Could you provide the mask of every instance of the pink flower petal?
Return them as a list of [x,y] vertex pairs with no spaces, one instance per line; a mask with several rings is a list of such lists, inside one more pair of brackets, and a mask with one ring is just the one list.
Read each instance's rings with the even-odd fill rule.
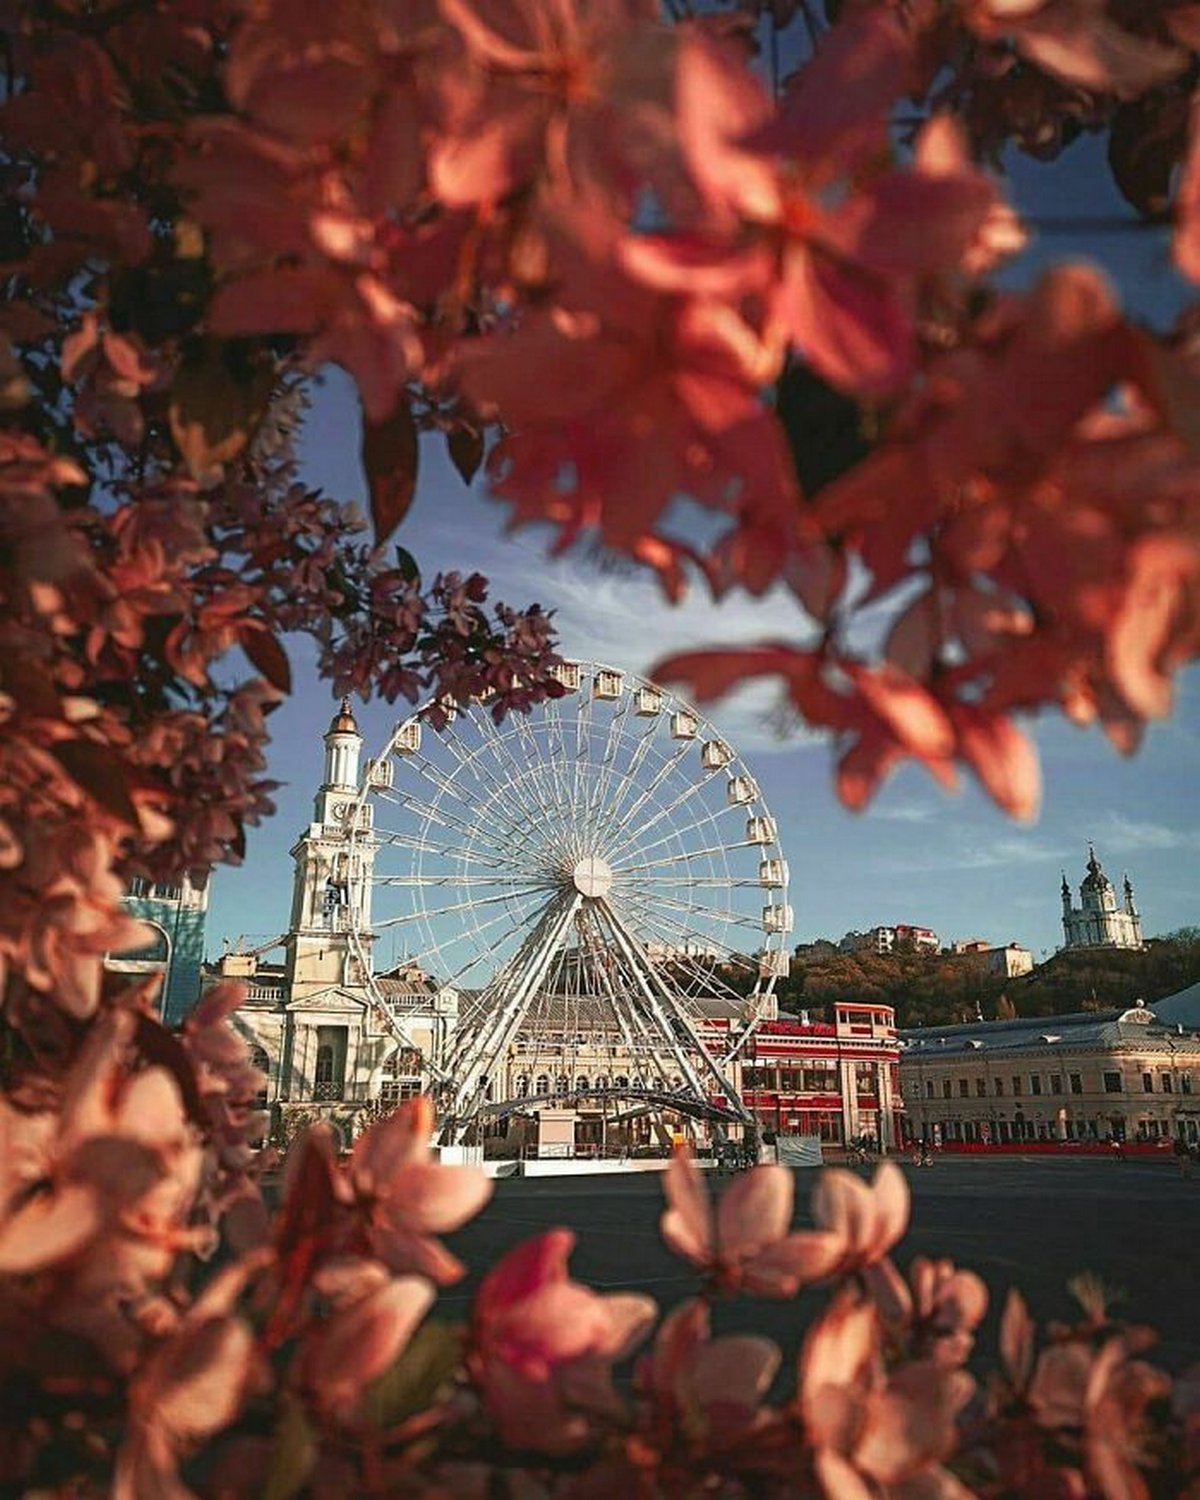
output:
[[0,1274],[24,1275],[53,1265],[76,1253],[99,1232],[102,1216],[96,1195],[89,1187],[68,1186],[57,1192],[40,1194],[27,1201],[0,1224]]
[[385,1201],[386,1211],[421,1231],[448,1232],[456,1229],[481,1210],[492,1195],[493,1183],[479,1168],[466,1165],[442,1165],[431,1162],[423,1165],[411,1165],[396,1172],[387,1185]]
[[786,1235],[790,1227],[793,1207],[794,1183],[791,1169],[780,1164],[758,1165],[737,1178],[723,1193],[718,1204],[716,1226],[718,1253],[723,1261],[748,1259]]
[[433,1302],[434,1291],[427,1281],[413,1277],[396,1278],[332,1314],[317,1330],[300,1356],[305,1378],[328,1410],[344,1413],[356,1403],[366,1386],[392,1365]]
[[255,1340],[247,1324],[234,1318],[216,1317],[181,1332],[165,1345],[146,1369],[146,1385],[142,1398],[150,1408],[150,1421],[170,1433],[173,1440],[185,1441],[213,1433],[227,1425],[239,1411],[255,1351]]
[[778,1346],[768,1339],[749,1335],[734,1335],[717,1339],[703,1349],[688,1372],[688,1383],[692,1396],[704,1407],[728,1404],[754,1411],[769,1388],[779,1367],[781,1356]]
[[568,1259],[575,1243],[575,1236],[569,1229],[557,1228],[524,1242],[508,1253],[483,1279],[476,1297],[475,1308],[476,1317],[484,1320],[503,1314],[510,1308],[548,1285],[566,1280]]
[[783,1297],[792,1296],[803,1287],[831,1275],[841,1259],[843,1245],[839,1235],[822,1231],[797,1231],[764,1249],[748,1262],[743,1271],[742,1284],[746,1291],[760,1296]]
[[686,1151],[678,1150],[664,1174],[664,1188],[668,1206],[660,1221],[660,1231],[666,1244],[677,1253],[698,1265],[707,1265],[714,1252],[714,1225],[712,1212],[705,1186],[691,1157]]

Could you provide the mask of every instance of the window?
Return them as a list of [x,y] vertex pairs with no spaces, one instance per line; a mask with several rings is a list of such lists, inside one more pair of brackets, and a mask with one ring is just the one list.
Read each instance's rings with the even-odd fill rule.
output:
[[[269,1057],[265,1049],[258,1045],[252,1045],[250,1049],[250,1057],[251,1065],[265,1075],[269,1075],[270,1067]],[[263,1086],[256,1096],[254,1107],[258,1110],[266,1109],[268,1105],[268,1077],[264,1076]]]
[[1063,1093],[1062,1080],[1062,1076],[1056,1073],[1050,1075],[1050,1085],[1052,1094],[1059,1095]]
[[994,1092],[996,1096],[1003,1096],[1004,1092],[1004,1079],[997,1076],[994,1080]]
[[538,1075],[535,1082],[535,1093],[540,1096],[548,1095],[550,1091],[550,1080],[548,1075]]
[[1154,1092],[1153,1074],[1149,1071],[1144,1071],[1142,1077],[1143,1091],[1149,1093]]
[[422,1092],[420,1080],[409,1078],[402,1079],[384,1078],[381,1083],[379,1099],[382,1106],[389,1111],[394,1110],[404,1100],[418,1096]]
[[926,1097],[932,1099],[934,1096],[934,1084],[932,1080],[926,1080],[925,1088],[926,1090]]
[[943,1080],[942,1085],[942,1089],[943,1097],[948,1098],[952,1097],[952,1081],[948,1078]]
[[1180,1075],[1180,1080],[1181,1092],[1188,1094],[1192,1094],[1192,1074],[1189,1072],[1185,1072]]
[[975,1082],[976,1086],[975,1090],[977,1097],[982,1098],[986,1096],[986,1079],[982,1077],[978,1077]]
[[959,1079],[959,1096],[965,1098],[969,1096],[969,1080],[965,1078]]
[[1042,1091],[1042,1083],[1041,1076],[1033,1073],[1030,1077],[1030,1089],[1032,1095],[1041,1095]]
[[1106,1071],[1103,1076],[1104,1091],[1108,1093],[1118,1093],[1122,1092],[1122,1074],[1118,1071]]
[[1014,1096],[1018,1097],[1022,1095],[1023,1091],[1022,1078],[1018,1075],[1013,1075],[1012,1080],[1012,1091]]
[[1083,1092],[1082,1083],[1082,1075],[1078,1073],[1073,1073],[1069,1075],[1070,1092],[1075,1095],[1079,1095]]
[[1161,1084],[1161,1090],[1165,1093],[1172,1093],[1172,1078],[1170,1073],[1166,1071],[1160,1072]]

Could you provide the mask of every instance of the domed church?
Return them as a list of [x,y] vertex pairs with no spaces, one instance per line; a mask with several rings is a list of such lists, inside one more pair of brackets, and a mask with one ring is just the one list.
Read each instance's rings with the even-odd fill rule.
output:
[[1065,872],[1062,877],[1061,893],[1065,948],[1106,947],[1139,949],[1143,946],[1141,917],[1137,907],[1131,882],[1127,873],[1123,881],[1124,902],[1119,906],[1115,886],[1104,872],[1090,843],[1087,873],[1080,886],[1080,905],[1074,907]]

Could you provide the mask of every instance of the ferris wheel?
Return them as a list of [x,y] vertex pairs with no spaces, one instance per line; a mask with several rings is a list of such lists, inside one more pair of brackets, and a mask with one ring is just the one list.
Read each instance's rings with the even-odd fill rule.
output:
[[594,663],[565,662],[555,669],[563,695],[497,723],[486,700],[466,707],[431,703],[400,722],[366,770],[352,827],[352,863],[370,876],[369,929],[357,934],[368,988],[379,1011],[389,1011],[388,974],[410,962],[459,995],[459,1019],[446,1055],[428,1060],[444,1120],[467,1122],[495,1098],[507,1062],[519,1051],[524,1092],[532,1103],[549,1088],[573,1095],[622,1090],[744,1120],[728,1059],[700,1034],[714,1015],[724,1017],[728,1053],[767,1012],[776,977],[787,970],[792,917],[776,824],[753,777],[734,750],[689,703],[636,675]]

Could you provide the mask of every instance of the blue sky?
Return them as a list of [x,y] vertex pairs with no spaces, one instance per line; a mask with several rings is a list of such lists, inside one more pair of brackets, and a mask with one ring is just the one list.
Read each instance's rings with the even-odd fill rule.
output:
[[[1059,869],[1078,886],[1090,838],[1115,881],[1127,869],[1134,880],[1148,935],[1200,923],[1200,799],[1195,791],[1200,729],[1200,672],[1180,677],[1175,716],[1152,728],[1138,756],[1122,761],[1097,731],[1078,729],[1051,715],[1028,724],[1041,752],[1045,785],[1043,812],[1035,826],[1013,825],[965,778],[958,796],[946,796],[918,768],[902,768],[863,816],[846,813],[832,796],[830,748],[803,733],[781,742],[770,725],[771,689],[744,693],[708,713],[752,767],[778,825],[791,870],[797,942],[881,923],[911,922],[932,927],[945,939],[973,937],[1024,943],[1039,957],[1060,944]],[[494,597],[518,606],[535,600],[556,611],[563,654],[641,671],[670,649],[800,634],[804,619],[782,593],[760,601],[734,597],[717,608],[697,590],[679,609],[666,605],[653,582],[641,574],[603,574],[583,558],[546,561],[544,533],[504,536],[504,510],[464,486],[445,460],[440,441],[425,443],[417,500],[399,536],[430,577],[437,568],[477,569],[491,577]],[[281,782],[276,819],[249,834],[246,863],[214,875],[208,926],[210,954],[241,934],[256,942],[284,930],[290,905],[292,844],[308,820],[333,701],[302,646],[291,643],[296,693],[272,718],[271,774]],[[1059,234],[1035,242],[1011,278],[1023,281],[1051,260],[1082,254],[1107,266],[1129,305],[1150,321],[1163,322],[1180,303],[1162,235],[1116,233],[1076,238]],[[344,499],[362,499],[356,400],[348,382],[334,371],[320,392],[303,442],[304,480]],[[1126,214],[1085,142],[1049,170],[1018,162],[1013,169],[1019,195],[1056,216]],[[355,708],[370,749],[384,740],[399,711],[371,704]]]

